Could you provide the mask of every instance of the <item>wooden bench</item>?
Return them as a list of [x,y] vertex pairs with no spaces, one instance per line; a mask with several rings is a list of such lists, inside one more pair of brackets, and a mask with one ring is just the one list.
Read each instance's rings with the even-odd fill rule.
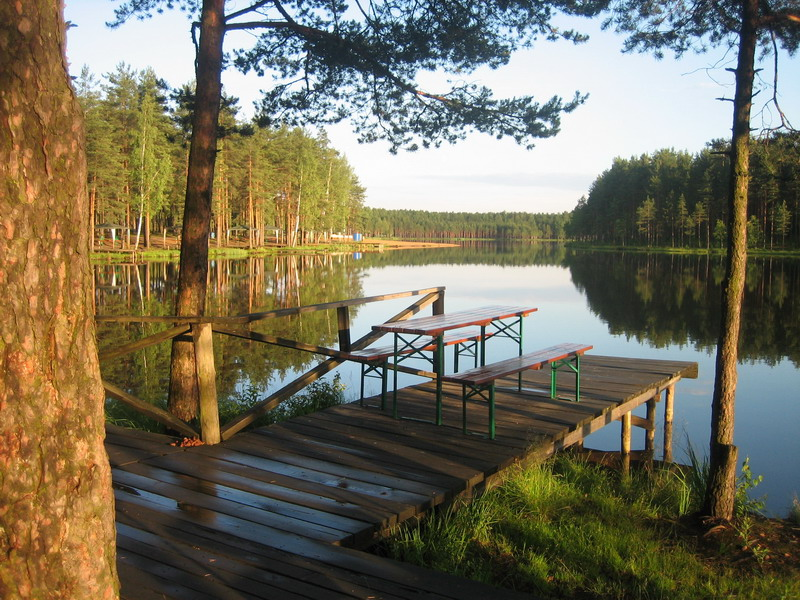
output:
[[[341,358],[361,363],[360,400],[363,406],[365,387],[365,377],[381,378],[381,410],[385,409],[385,402],[387,387],[387,366],[388,358],[393,356],[395,351],[394,346],[384,346],[380,347],[369,347],[361,350],[345,351],[340,353]],[[472,358],[476,367],[478,363],[479,351],[478,345],[481,340],[491,337],[493,333],[486,333],[483,337],[479,328],[466,328],[453,331],[443,335],[443,346],[454,346],[454,369],[457,373],[459,366],[459,358],[464,357]],[[413,351],[407,348],[400,350],[400,354],[409,355],[415,352],[432,352],[436,350],[436,342],[435,338],[430,338],[424,346]]]
[[[540,369],[547,365],[551,366],[551,398],[557,398],[557,372],[559,368],[566,367],[573,371],[576,377],[575,400],[580,401],[580,356],[593,347],[575,343],[564,343],[523,355],[450,375],[442,375],[442,381],[462,384],[462,408],[463,430],[467,434],[467,400],[475,395],[488,400],[489,406],[489,439],[495,439],[495,383],[497,379],[517,374],[520,375],[519,389],[521,390],[521,372],[530,369]],[[484,395],[488,391],[488,398]]]

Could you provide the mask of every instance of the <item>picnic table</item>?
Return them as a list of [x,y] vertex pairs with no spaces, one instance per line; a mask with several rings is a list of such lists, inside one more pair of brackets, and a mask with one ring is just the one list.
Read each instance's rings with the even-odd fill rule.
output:
[[[487,337],[503,337],[510,338],[518,344],[519,355],[522,355],[523,341],[522,318],[538,310],[534,307],[493,305],[467,310],[410,319],[403,321],[385,323],[373,326],[373,330],[393,334],[394,338],[394,347],[390,360],[393,367],[401,361],[413,356],[423,358],[432,364],[436,382],[436,411],[435,424],[442,425],[442,378],[444,374],[444,333],[457,329],[469,327],[480,327],[479,352],[481,366],[485,365],[486,358],[485,345]],[[397,399],[397,369],[393,368],[394,375],[392,415],[398,418]],[[431,346],[435,346],[433,353],[429,355]]]

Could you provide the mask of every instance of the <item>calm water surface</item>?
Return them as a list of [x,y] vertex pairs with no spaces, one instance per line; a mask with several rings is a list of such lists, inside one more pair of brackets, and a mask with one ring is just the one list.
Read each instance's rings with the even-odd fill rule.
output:
[[[695,361],[701,366],[699,379],[681,381],[677,387],[675,414],[676,459],[685,460],[688,443],[701,453],[708,447],[720,284],[725,271],[719,258],[569,251],[562,246],[485,246],[318,257],[279,257],[212,262],[209,314],[234,314],[446,285],[446,310],[459,310],[487,304],[525,304],[540,308],[525,321],[525,348],[531,350],[564,341],[592,344],[597,354]],[[784,515],[800,490],[800,260],[755,259],[750,261],[741,344],[735,439],[741,458],[749,457],[752,471],[765,477],[753,496],[766,495],[769,513]],[[221,400],[235,404],[243,395],[262,397],[279,388],[282,382],[318,362],[310,355],[218,336],[214,338]],[[155,263],[96,267],[97,314],[172,314],[176,265]],[[103,366],[103,376],[154,402],[163,402],[170,346],[162,345]],[[336,344],[336,315],[331,311],[260,324],[257,329],[310,343],[332,346]],[[353,340],[410,303],[405,299],[362,306],[353,316]],[[155,326],[101,326],[98,332],[101,349],[155,331]],[[597,449],[618,450],[620,426],[614,423],[589,437],[586,445]],[[342,366],[338,371],[352,400],[358,395],[357,366]],[[492,360],[513,354],[513,347],[494,344]],[[643,446],[643,432],[636,431],[635,449]]]

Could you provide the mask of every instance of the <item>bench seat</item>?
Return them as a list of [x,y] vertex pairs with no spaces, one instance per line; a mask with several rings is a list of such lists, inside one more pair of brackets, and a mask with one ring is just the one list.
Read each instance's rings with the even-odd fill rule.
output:
[[[442,376],[442,381],[462,384],[462,408],[463,430],[467,434],[466,403],[469,398],[477,395],[489,401],[489,437],[494,440],[495,434],[495,383],[497,379],[518,374],[520,375],[519,389],[521,390],[521,372],[530,369],[539,369],[549,365],[551,369],[551,398],[557,398],[557,369],[566,366],[576,374],[576,401],[580,400],[580,356],[593,346],[574,343],[563,343],[540,350],[460,372]],[[484,394],[488,391],[488,399]]]

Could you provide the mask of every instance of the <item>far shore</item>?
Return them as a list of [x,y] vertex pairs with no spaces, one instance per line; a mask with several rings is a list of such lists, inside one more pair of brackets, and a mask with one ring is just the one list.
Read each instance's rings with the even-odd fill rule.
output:
[[[250,249],[245,242],[233,241],[226,245],[217,246],[212,239],[209,248],[209,255],[213,257],[242,257],[250,255],[291,254],[301,254],[327,252],[380,252],[386,250],[446,247],[457,247],[461,244],[447,242],[412,241],[375,238],[365,238],[360,241],[335,241],[326,243],[291,246],[283,244],[270,244]],[[153,236],[151,245],[147,247],[117,242],[112,244],[110,240],[96,244],[91,254],[92,259],[98,261],[115,261],[131,259],[170,259],[179,257],[180,246],[176,237]]]

